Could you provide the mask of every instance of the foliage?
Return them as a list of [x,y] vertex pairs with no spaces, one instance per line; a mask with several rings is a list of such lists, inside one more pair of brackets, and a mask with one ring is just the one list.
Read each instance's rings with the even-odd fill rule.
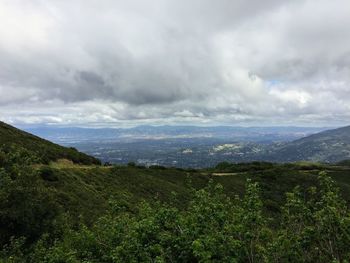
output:
[[[169,168],[158,166],[148,168],[131,163],[127,166],[116,166],[96,167],[98,160],[80,153],[73,148],[64,148],[0,123],[0,262],[172,262],[350,262],[350,215],[348,206],[350,199],[350,171],[348,167],[309,163],[287,164],[275,164],[263,162],[241,163],[237,164],[223,163],[212,169],[201,170]],[[68,163],[42,165],[61,158],[66,158]],[[336,188],[333,179],[337,181],[341,189]],[[319,171],[327,169],[328,174]],[[231,173],[228,177],[221,173]]]
[[216,166],[214,170],[217,172],[237,172],[258,171],[275,168],[275,164],[268,162],[262,162],[254,161],[256,162],[238,163],[222,162],[216,165]]
[[26,241],[33,242],[37,239],[44,233],[57,231],[56,223],[61,209],[54,199],[48,188],[44,186],[43,182],[37,172],[29,167],[17,164],[0,169],[0,246],[6,243],[12,238],[18,238],[25,237]]
[[[3,152],[10,152],[14,151],[17,152],[16,148],[25,149],[29,153],[36,158],[39,162],[47,164],[51,161],[54,161],[60,159],[69,159],[75,163],[86,164],[102,164],[99,160],[93,157],[87,155],[78,151],[74,148],[68,148],[58,145],[35,136],[15,128],[0,121],[0,147]],[[3,158],[2,154],[0,154],[0,166]]]
[[[127,211],[124,206],[116,202],[111,202],[111,209],[109,214],[99,219],[97,223],[91,228],[82,225],[79,231],[68,231],[63,239],[51,247],[44,249],[41,242],[35,250],[36,255],[42,254],[42,262],[194,262],[229,262],[250,258],[252,263],[262,258],[262,252],[261,247],[266,236],[265,230],[266,224],[261,213],[261,203],[258,196],[258,188],[256,184],[248,182],[248,191],[244,198],[231,200],[223,192],[223,187],[210,182],[206,188],[193,192],[193,199],[189,204],[186,210],[182,211],[171,205],[158,202],[153,205],[143,201],[138,207],[137,213],[133,214]],[[41,254],[36,251],[45,249]]]
[[54,182],[54,181],[58,181],[58,177],[55,173],[53,169],[48,166],[44,166],[40,168],[39,173],[39,174],[43,180]]
[[350,160],[345,160],[338,162],[337,165],[344,166],[348,166],[349,168],[350,164]]
[[[194,262],[347,262],[350,258],[348,248],[350,244],[350,217],[347,203],[342,199],[340,190],[336,187],[332,178],[324,173],[317,175],[315,170],[298,170],[299,165],[241,164],[236,166],[246,171],[230,176],[210,176],[200,171],[158,167],[119,166],[103,167],[76,166],[60,168],[36,164],[36,156],[26,149],[15,147],[8,151],[0,151],[0,246],[0,262]],[[346,170],[330,170],[330,174],[340,182],[343,190],[349,186],[349,177]],[[262,169],[257,171],[245,168],[259,165]]]
[[[303,196],[299,187],[287,194],[287,199],[282,211],[280,224],[270,227],[270,220],[264,213],[258,184],[247,179],[245,195],[241,198],[237,196],[232,199],[225,194],[222,186],[211,181],[205,188],[192,191],[192,197],[186,208],[182,210],[170,203],[156,202],[152,204],[145,202],[140,202],[135,212],[130,212],[123,202],[112,200],[108,214],[101,217],[91,228],[81,224],[78,230],[67,229],[63,237],[53,243],[48,242],[45,235],[33,247],[27,258],[28,262],[172,262],[347,262],[350,258],[349,248],[350,213],[333,182],[324,172],[319,175],[319,186],[310,188],[308,197]],[[17,252],[20,241],[12,245]]]
[[347,262],[350,258],[350,253],[349,249],[350,241],[350,213],[344,201],[339,197],[339,191],[334,185],[333,180],[324,173],[320,173],[319,179],[320,187],[319,191],[315,188],[310,188],[310,197],[306,200],[302,195],[299,188],[295,188],[293,192],[287,194],[287,201],[283,208],[281,229],[278,230],[275,240],[271,243],[269,256],[271,262]]

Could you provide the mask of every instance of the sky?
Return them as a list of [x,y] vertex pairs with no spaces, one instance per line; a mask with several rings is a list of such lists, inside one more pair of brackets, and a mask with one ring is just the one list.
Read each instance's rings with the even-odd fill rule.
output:
[[286,125],[309,126],[341,126],[350,124],[350,0],[295,0],[291,1],[271,0],[76,0],[0,0],[0,121],[21,125],[108,126],[116,127],[146,124],[236,125],[251,126]]

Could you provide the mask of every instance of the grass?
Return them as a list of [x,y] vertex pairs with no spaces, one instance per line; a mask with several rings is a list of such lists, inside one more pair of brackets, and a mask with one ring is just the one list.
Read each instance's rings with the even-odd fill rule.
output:
[[[259,183],[262,197],[266,210],[270,213],[278,213],[280,205],[285,201],[285,192],[291,191],[294,187],[298,185],[305,190],[309,187],[316,184],[316,180],[319,172],[324,169],[306,169],[297,165],[290,165],[286,166],[276,165],[268,169],[230,173],[224,173],[225,176],[218,176],[219,172],[210,173],[206,170],[193,170],[189,171],[173,168],[162,169],[124,166],[99,167],[95,166],[78,165],[66,160],[61,160],[44,167],[52,170],[54,180],[45,180],[45,184],[54,193],[61,206],[75,218],[81,217],[85,222],[90,223],[106,211],[110,199],[113,199],[127,207],[131,212],[141,200],[171,202],[175,192],[178,197],[175,205],[181,208],[190,200],[192,186],[197,189],[205,186],[210,179],[223,185],[226,193],[233,198],[237,194],[242,195],[245,190],[245,183],[248,178]],[[345,200],[350,201],[350,170],[340,170],[336,167],[328,166],[326,170],[341,188]],[[248,170],[244,166],[242,170]],[[43,169],[42,165],[39,169]]]
[[[79,164],[67,159],[59,159],[55,161],[51,161],[48,166],[54,169],[93,169],[99,166],[95,165],[81,164]],[[100,167],[103,168],[109,168],[107,167]]]
[[12,151],[15,149],[24,149],[28,151],[32,155],[38,158],[39,162],[48,164],[49,162],[58,160],[59,159],[66,159],[70,160],[75,163],[84,164],[94,164],[99,165],[100,161],[97,159],[80,152],[73,148],[69,148],[58,145],[18,129],[2,122],[0,122],[0,149],[6,152]]

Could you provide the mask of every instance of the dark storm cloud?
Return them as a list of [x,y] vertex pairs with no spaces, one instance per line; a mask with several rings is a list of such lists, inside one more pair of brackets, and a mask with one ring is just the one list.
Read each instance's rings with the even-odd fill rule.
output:
[[[0,118],[9,119],[13,122],[27,120],[37,122],[50,120],[54,122],[71,123],[84,119],[88,122],[107,122],[141,120],[148,122],[174,121],[215,122],[252,120],[269,122],[278,116],[303,122],[310,116],[319,116],[315,119],[328,122],[331,116],[342,116],[347,121],[350,104],[350,37],[347,26],[350,22],[350,3],[345,0],[328,1],[324,0],[288,1],[198,0],[182,1],[164,0],[140,1],[36,1],[6,0],[0,3],[0,73]],[[14,109],[19,105],[27,113]],[[44,117],[39,113],[46,112]]]

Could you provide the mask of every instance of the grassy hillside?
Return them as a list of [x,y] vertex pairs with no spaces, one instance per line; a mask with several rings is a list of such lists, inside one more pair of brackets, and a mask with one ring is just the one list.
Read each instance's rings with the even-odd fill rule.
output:
[[304,161],[324,162],[335,163],[350,158],[350,126],[340,128],[326,131],[319,133],[294,141],[282,146],[282,147],[273,151],[271,155],[267,155],[266,158],[267,159],[285,162]]
[[38,158],[40,162],[44,163],[48,163],[59,159],[67,159],[73,161],[74,163],[89,164],[100,164],[99,160],[95,158],[82,153],[73,148],[67,148],[53,143],[18,129],[2,122],[0,122],[0,148],[4,151],[11,151],[11,147],[19,147],[25,149]]
[[[39,162],[49,164],[33,166],[33,172],[42,186],[50,192],[52,197],[63,210],[77,218],[81,215],[83,220],[87,223],[91,223],[99,216],[105,212],[108,207],[108,203],[111,198],[121,200],[131,209],[141,200],[152,200],[156,198],[162,201],[168,201],[172,199],[172,193],[176,193],[179,197],[177,201],[179,206],[184,206],[189,199],[192,187],[199,189],[205,186],[210,179],[223,185],[227,195],[233,197],[237,194],[243,195],[245,182],[249,178],[259,183],[262,190],[263,203],[266,211],[273,213],[279,213],[279,207],[285,200],[285,193],[292,190],[295,186],[300,185],[303,189],[316,184],[317,175],[321,171],[327,171],[337,182],[340,186],[345,199],[350,202],[350,169],[347,162],[341,163],[338,166],[304,162],[292,164],[276,164],[264,162],[243,163],[239,164],[221,163],[214,168],[200,170],[157,167],[120,166],[98,167],[90,164],[99,164],[98,160],[70,148],[63,147],[22,131],[4,123],[0,123],[0,144],[3,149],[8,150],[8,157],[15,154],[16,158],[7,158],[13,163],[24,164],[23,156],[16,153],[18,149],[26,149],[27,154],[39,157]],[[322,135],[312,135],[313,141],[323,139],[325,134],[329,137],[333,137],[327,132]],[[336,132],[344,135],[344,128]]]
[[[0,153],[0,262],[197,262],[333,262],[344,262],[349,259],[350,232],[350,167],[342,164],[334,165],[305,162],[290,164],[278,164],[263,162],[242,163],[238,164],[222,163],[213,168],[200,170],[169,168],[157,166],[147,168],[133,164],[126,166],[97,166],[93,158],[46,141],[2,123],[0,131],[3,149]],[[332,183],[332,178],[340,188],[340,195]],[[325,172],[331,177],[320,176],[320,172]],[[40,159],[30,158],[38,155]]]
[[237,194],[243,195],[245,191],[245,183],[248,178],[260,184],[265,211],[269,213],[280,213],[279,208],[285,200],[285,193],[293,190],[298,185],[304,192],[309,187],[317,184],[318,173],[325,170],[340,186],[343,197],[350,203],[350,169],[346,167],[314,164],[274,164],[262,163],[230,164],[230,168],[224,168],[220,165],[216,168],[202,170],[167,168],[158,167],[150,168],[131,166],[92,167],[87,166],[65,167],[53,163],[49,166],[41,166],[38,171],[45,186],[53,193],[58,203],[76,219],[80,214],[86,223],[90,223],[106,211],[111,198],[123,203],[126,207],[132,211],[136,204],[143,200],[153,201],[157,200],[168,202],[172,200],[174,192],[178,197],[175,205],[181,208],[190,200],[192,188],[200,189],[206,186],[210,180],[223,185],[225,193],[232,198]]
[[[188,170],[158,167],[148,168],[133,166],[121,166],[101,167],[63,163],[22,167],[15,165],[9,169],[0,171],[0,240],[5,249],[0,252],[0,259],[18,256],[18,261],[10,262],[81,262],[90,258],[95,259],[89,262],[138,262],[138,253],[133,246],[141,247],[148,246],[142,242],[162,242],[152,240],[157,237],[162,238],[170,238],[169,242],[176,242],[186,238],[181,245],[181,251],[194,241],[197,235],[215,239],[216,231],[228,231],[218,229],[218,222],[208,228],[210,224],[224,216],[228,218],[223,221],[238,224],[245,222],[245,215],[252,212],[242,204],[234,206],[237,202],[237,195],[245,199],[244,194],[252,194],[246,189],[248,177],[259,184],[262,209],[261,214],[267,227],[274,231],[284,225],[283,206],[287,201],[286,192],[292,192],[294,187],[300,186],[300,194],[304,200],[310,194],[308,189],[312,186],[319,186],[318,175],[320,171],[326,171],[336,181],[348,205],[350,201],[350,171],[349,167],[312,164],[290,164],[286,165],[261,163],[228,164],[205,170]],[[174,215],[189,219],[181,219],[175,226],[179,224],[193,235],[179,238],[177,232],[170,234],[169,225]],[[210,181],[223,185],[223,196],[200,190],[206,187]],[[109,250],[121,240],[125,239],[125,245],[131,249],[124,247],[122,255],[118,254],[118,261],[112,261],[115,252]],[[194,247],[188,254],[192,256],[180,262],[201,262],[190,259],[197,254]],[[195,232],[204,225],[206,231],[202,234]],[[245,231],[249,232],[255,221],[248,224]],[[173,248],[178,247],[165,242],[162,246]],[[242,215],[242,219],[234,219],[229,215]],[[163,228],[165,232],[158,236],[156,232]],[[245,263],[246,257],[243,251],[240,257]],[[75,261],[68,261],[70,254],[74,255]],[[140,236],[129,237],[135,233],[140,230]],[[308,221],[301,224],[318,225]],[[110,255],[109,260],[103,260],[106,254]],[[274,243],[275,233],[269,237]],[[11,236],[15,237],[15,243],[11,243]],[[153,258],[152,254],[162,252],[150,252],[149,257]],[[220,258],[224,252],[220,252],[216,257]],[[159,207],[158,201],[166,204]],[[46,254],[53,258],[47,261]],[[282,247],[280,251],[290,251]],[[301,262],[319,262],[314,260]],[[266,241],[261,240],[262,247]],[[216,253],[217,247],[211,250]],[[123,235],[118,233],[123,229]],[[343,243],[348,248],[349,243]],[[25,237],[25,242],[20,238]]]

